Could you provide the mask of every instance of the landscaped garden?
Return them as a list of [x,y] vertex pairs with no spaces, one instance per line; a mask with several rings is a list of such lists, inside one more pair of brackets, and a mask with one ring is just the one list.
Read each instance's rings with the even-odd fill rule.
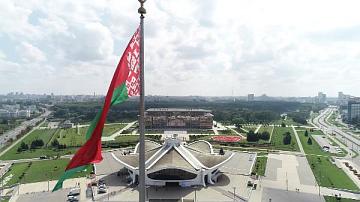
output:
[[241,141],[242,138],[239,136],[225,136],[217,135],[219,136],[214,136],[213,135],[212,140],[219,142],[237,142]]
[[265,174],[266,167],[267,161],[267,155],[258,155],[256,159],[255,165],[254,166],[252,172],[253,173],[260,176],[264,176]]
[[275,127],[271,138],[271,147],[274,149],[284,150],[291,151],[299,151],[299,147],[295,138],[295,136],[291,127]]
[[[68,159],[58,159],[56,160],[47,160],[13,164],[8,172],[4,176],[4,186],[9,186],[13,185],[17,183],[29,183],[42,181],[53,180],[57,180],[63,173],[65,168],[70,160]],[[81,172],[75,174],[72,178],[81,177],[89,175],[92,169],[91,165],[88,170]]]
[[297,131],[299,138],[303,147],[305,153],[307,154],[322,155],[327,156],[331,154],[329,152],[325,152],[316,141],[312,136],[313,133],[303,129]]
[[337,188],[344,189],[355,190],[359,190],[359,189],[354,183],[346,174],[341,168],[339,168],[334,164],[332,162],[329,157],[323,157],[319,156],[307,155],[307,159],[310,166],[317,181],[320,186]]

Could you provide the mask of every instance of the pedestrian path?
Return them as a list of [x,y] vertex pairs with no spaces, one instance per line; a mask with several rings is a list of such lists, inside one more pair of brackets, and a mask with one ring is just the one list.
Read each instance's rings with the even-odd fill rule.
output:
[[103,141],[111,141],[115,140],[116,137],[121,135],[123,131],[127,130],[128,129],[134,125],[137,121],[133,121],[135,122],[128,123],[125,127],[118,131],[114,133],[110,136],[104,136],[100,139]]
[[302,154],[305,154],[304,150],[299,137],[297,132],[294,126],[293,125],[291,126],[292,128],[297,141],[300,151]]

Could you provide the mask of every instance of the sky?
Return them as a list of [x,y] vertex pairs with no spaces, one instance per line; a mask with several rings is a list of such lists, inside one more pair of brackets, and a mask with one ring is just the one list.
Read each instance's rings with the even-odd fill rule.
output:
[[[147,0],[144,7],[148,10],[145,19],[145,91],[147,95],[164,95],[237,96],[251,93],[275,96],[314,96],[320,91],[335,97],[339,91],[360,97],[360,1],[341,0],[263,0]],[[117,64],[127,43],[139,24],[138,0],[50,0],[0,0],[0,94],[11,92],[69,94],[105,94]]]

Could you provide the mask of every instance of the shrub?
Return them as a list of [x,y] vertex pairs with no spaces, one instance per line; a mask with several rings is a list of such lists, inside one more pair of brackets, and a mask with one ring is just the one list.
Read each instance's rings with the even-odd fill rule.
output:
[[290,132],[286,132],[284,135],[283,142],[284,145],[289,145],[291,142],[291,136]]

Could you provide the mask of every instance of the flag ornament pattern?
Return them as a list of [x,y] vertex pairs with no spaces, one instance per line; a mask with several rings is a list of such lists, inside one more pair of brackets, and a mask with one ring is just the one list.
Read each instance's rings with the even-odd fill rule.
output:
[[65,172],[60,178],[52,191],[55,191],[61,188],[64,180],[70,177],[75,173],[90,168],[91,164],[102,161],[101,149],[102,151],[101,142],[101,138],[103,129],[110,106],[122,103],[130,97],[133,96],[138,96],[140,92],[140,28],[138,28],[132,37],[122,56],[113,76],[112,80],[107,93],[103,107],[97,114],[95,118],[91,123],[86,133],[86,143],[78,150],[69,163],[65,170]]

